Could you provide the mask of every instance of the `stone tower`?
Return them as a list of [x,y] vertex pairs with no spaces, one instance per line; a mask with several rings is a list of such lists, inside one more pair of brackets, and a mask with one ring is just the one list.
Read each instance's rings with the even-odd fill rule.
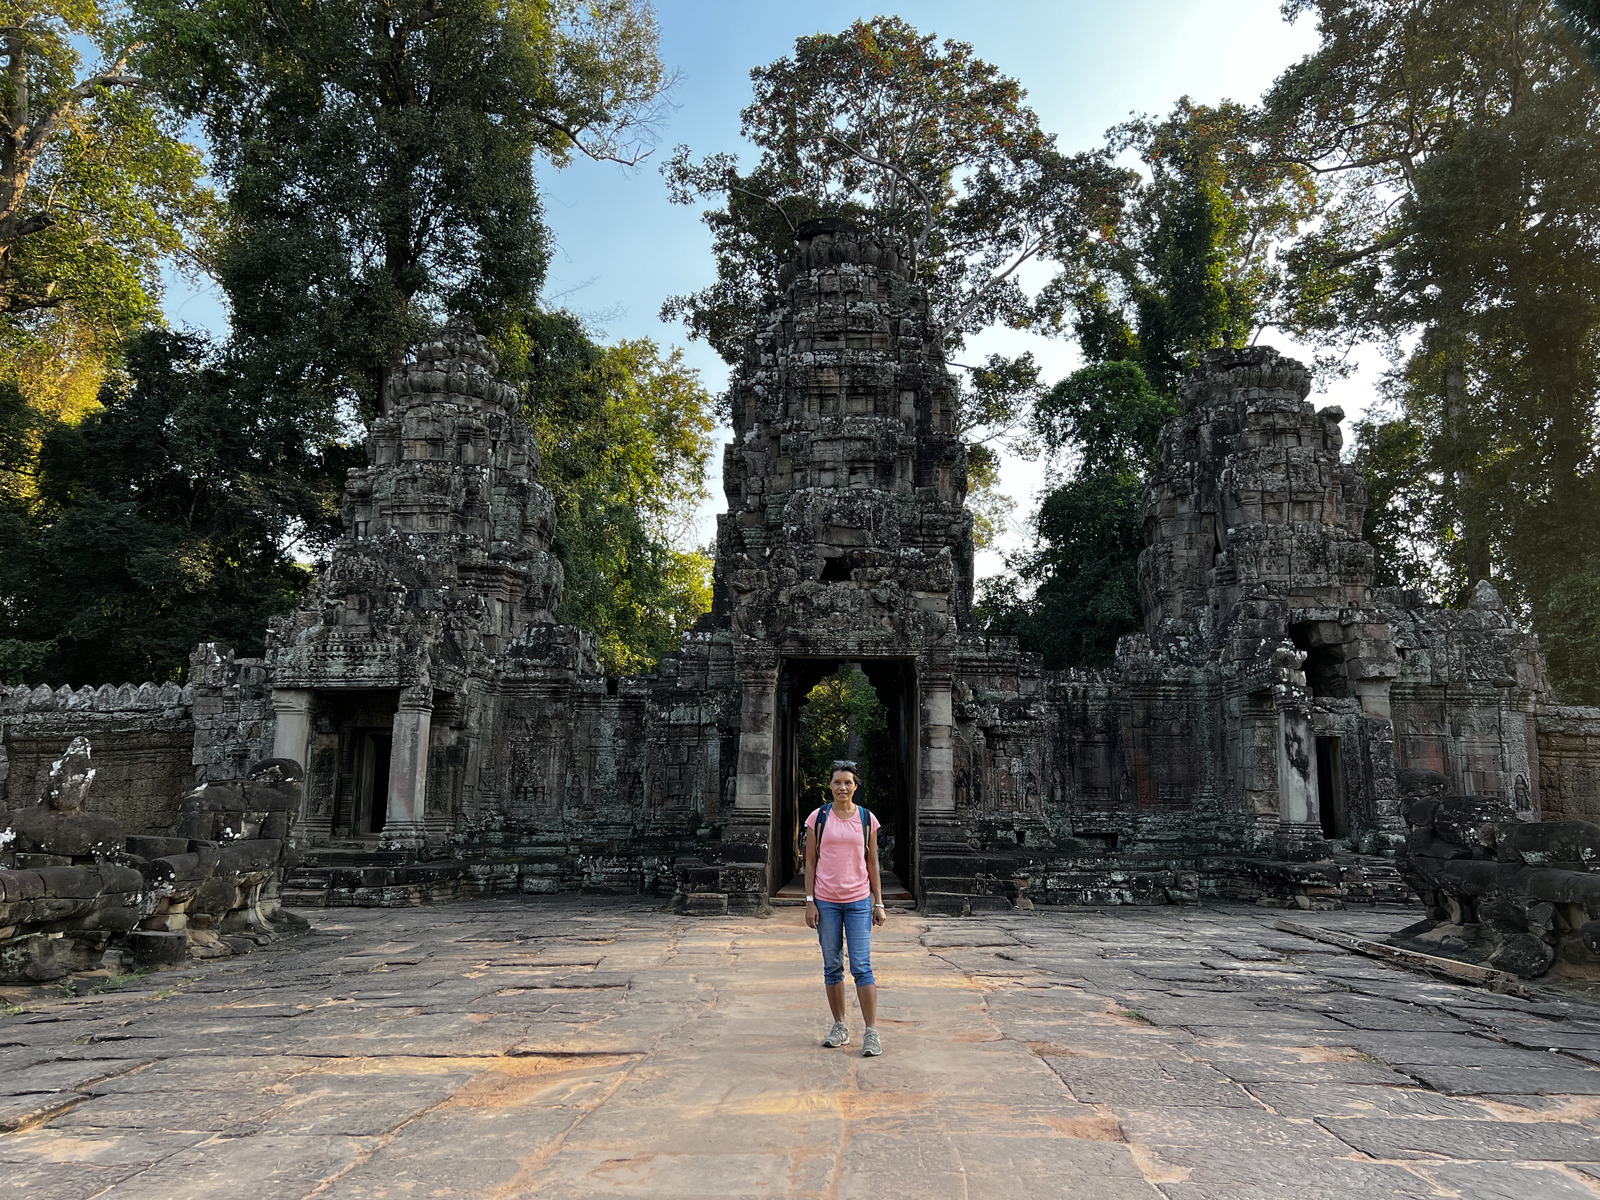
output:
[[[1147,492],[1140,578],[1146,628],[1154,649],[1215,664],[1202,688],[1217,688],[1224,713],[1220,788],[1243,799],[1249,840],[1291,850],[1324,838],[1323,804],[1344,806],[1345,780],[1346,768],[1393,755],[1389,687],[1401,670],[1389,618],[1376,605],[1373,586],[1374,549],[1360,537],[1367,493],[1358,468],[1341,460],[1343,410],[1315,409],[1308,401],[1310,371],[1268,347],[1211,351],[1181,387],[1183,414],[1165,426]],[[1393,837],[1400,829],[1396,800],[1367,794],[1369,826]]]
[[275,623],[267,655],[274,679],[278,753],[308,764],[307,818],[314,834],[382,834],[386,842],[408,846],[449,829],[470,769],[476,735],[478,701],[495,659],[531,625],[551,624],[562,592],[562,567],[548,549],[554,532],[554,501],[538,480],[539,453],[531,428],[520,418],[521,394],[497,377],[498,361],[468,320],[448,324],[436,340],[423,344],[391,378],[368,439],[368,467],[350,471],[343,503],[343,535],[329,564],[295,614]]
[[919,835],[914,826],[952,819],[951,688],[959,640],[972,592],[972,522],[965,510],[966,452],[955,430],[957,388],[948,373],[927,300],[891,247],[839,220],[813,220],[797,230],[797,256],[782,274],[783,291],[762,315],[731,389],[734,440],[726,452],[724,476],[730,511],[719,519],[714,616],[731,624],[741,706],[736,806],[724,843],[766,859],[770,873],[792,874],[800,802],[795,795],[792,723],[806,691],[842,662],[861,662],[898,719],[899,773],[894,795],[873,798],[900,825],[898,842],[908,848]]

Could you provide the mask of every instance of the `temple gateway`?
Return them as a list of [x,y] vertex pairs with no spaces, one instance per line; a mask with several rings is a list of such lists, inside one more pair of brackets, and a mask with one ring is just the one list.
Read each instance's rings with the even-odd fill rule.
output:
[[1182,386],[1182,413],[1166,426],[1146,493],[1140,583],[1145,629],[1122,640],[1114,669],[1054,671],[972,623],[973,543],[954,387],[925,298],[891,248],[839,221],[811,221],[730,386],[734,437],[725,454],[712,609],[651,677],[605,678],[590,634],[557,620],[563,571],[550,549],[555,515],[520,396],[469,322],[451,323],[395,374],[343,499],[343,537],[298,611],[273,622],[264,659],[237,659],[223,646],[199,647],[188,685],[0,693],[7,806],[29,805],[70,739],[88,737],[101,775],[89,802],[136,831],[168,832],[186,787],[243,779],[258,760],[291,760],[305,769],[291,835],[303,858],[284,895],[289,904],[407,903],[499,889],[660,891],[694,913],[759,910],[795,880],[798,825],[816,799],[799,794],[798,718],[812,686],[844,664],[860,664],[887,710],[891,758],[867,802],[884,822],[895,880],[928,912],[960,913],[1036,902],[1166,903],[1219,894],[1298,904],[1401,894],[1391,860],[1406,838],[1405,802],[1412,794],[1494,797],[1527,819],[1600,818],[1600,710],[1559,705],[1537,648],[1484,581],[1463,609],[1430,608],[1414,593],[1373,587],[1373,549],[1360,538],[1366,491],[1342,456],[1341,410],[1311,405],[1308,369],[1266,347],[1209,352]]

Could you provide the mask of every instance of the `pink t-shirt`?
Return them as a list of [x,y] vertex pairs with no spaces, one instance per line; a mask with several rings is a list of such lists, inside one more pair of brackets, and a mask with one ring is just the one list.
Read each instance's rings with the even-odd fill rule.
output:
[[[866,863],[861,817],[862,810],[858,807],[849,819],[841,817],[836,810],[830,811],[818,849],[814,883],[814,896],[839,904],[857,901],[870,895],[871,889]],[[805,823],[808,829],[814,831],[818,813],[814,810]],[[879,827],[879,823],[874,816],[871,823],[874,837]]]

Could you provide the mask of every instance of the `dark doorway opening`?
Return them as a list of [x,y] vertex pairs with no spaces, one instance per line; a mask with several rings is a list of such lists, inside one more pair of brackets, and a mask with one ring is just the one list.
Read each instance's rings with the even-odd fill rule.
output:
[[357,811],[352,832],[380,833],[386,823],[392,741],[392,732],[363,731],[358,739],[357,788]]
[[1317,762],[1317,775],[1320,822],[1324,836],[1330,839],[1344,838],[1350,835],[1343,774],[1341,739],[1337,736],[1320,736],[1316,738]]
[[833,758],[856,759],[866,779],[858,798],[880,822],[880,861],[887,898],[897,883],[907,896],[913,883],[914,861],[917,695],[914,664],[908,660],[785,659],[781,667],[774,745],[774,790],[769,876],[772,894],[803,894],[802,824],[812,811],[828,801],[827,782]]
[[328,832],[333,837],[365,838],[382,832],[386,825],[394,717],[399,703],[397,690],[349,690],[318,693],[318,726],[323,750],[313,750],[313,761],[327,764],[319,769],[332,771]]

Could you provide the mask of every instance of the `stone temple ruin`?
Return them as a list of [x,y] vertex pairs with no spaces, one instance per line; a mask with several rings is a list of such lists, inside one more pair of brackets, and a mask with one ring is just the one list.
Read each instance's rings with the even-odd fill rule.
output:
[[174,835],[185,787],[241,780],[264,759],[304,764],[289,836],[303,859],[283,890],[289,904],[407,903],[491,890],[660,892],[691,913],[750,911],[769,904],[797,873],[797,827],[816,799],[798,794],[797,717],[811,686],[843,664],[860,663],[888,711],[893,760],[869,803],[892,833],[892,870],[927,912],[959,913],[1031,903],[1166,903],[1217,895],[1307,906],[1409,894],[1395,867],[1419,793],[1500,804],[1508,821],[1600,819],[1600,710],[1560,706],[1546,681],[1536,640],[1519,629],[1487,582],[1461,610],[1427,607],[1416,594],[1373,588],[1373,549],[1360,539],[1365,487],[1342,457],[1341,411],[1308,403],[1309,371],[1267,347],[1210,352],[1182,386],[1183,412],[1165,428],[1146,499],[1140,578],[1145,630],[1122,641],[1114,669],[1045,671],[1009,639],[986,637],[972,625],[973,545],[954,387],[924,296],[890,248],[838,221],[809,222],[731,386],[734,438],[726,453],[713,608],[650,678],[605,678],[590,634],[557,621],[563,572],[550,550],[555,513],[520,397],[469,323],[452,323],[396,373],[368,440],[368,465],[348,477],[342,541],[298,611],[274,621],[261,661],[202,645],[185,687],[17,691],[0,697],[7,809],[29,806],[69,740],[84,735],[106,765],[98,802],[138,834]]

